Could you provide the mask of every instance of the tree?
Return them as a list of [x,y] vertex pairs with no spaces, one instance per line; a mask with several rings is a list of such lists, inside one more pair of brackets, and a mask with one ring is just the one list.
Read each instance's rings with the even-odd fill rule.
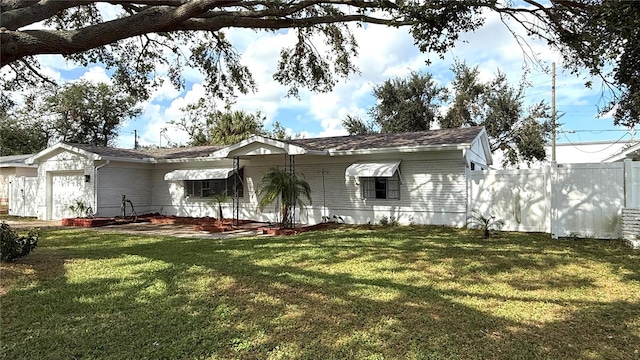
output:
[[342,122],[343,127],[347,130],[350,135],[368,134],[377,133],[377,132],[372,123],[366,123],[361,117],[348,115]]
[[[611,90],[604,97],[600,111],[604,113],[614,110],[614,123],[618,125],[631,126],[640,123],[640,77],[637,72],[640,67],[640,2],[633,0],[554,0],[550,9],[545,9],[543,5],[531,2],[537,8],[531,13],[535,18],[528,29],[531,34],[544,40],[552,47],[560,50],[564,59],[563,65],[576,73],[583,68],[589,69],[592,75],[600,76]],[[592,84],[587,82],[588,87]]]
[[[605,76],[611,64],[615,65],[609,78],[618,99],[629,103],[622,111],[637,110],[638,86],[633,70],[638,68],[638,3],[609,0],[552,0],[544,5],[535,0],[517,1],[399,1],[311,0],[307,1],[179,0],[121,0],[107,2],[121,11],[114,19],[104,19],[98,5],[106,2],[85,0],[65,1],[6,0],[1,2],[0,63],[7,74],[2,77],[4,89],[25,89],[45,80],[35,56],[42,54],[60,54],[79,64],[100,63],[113,70],[113,81],[141,99],[149,96],[152,87],[161,83],[155,69],[166,69],[173,84],[179,88],[185,83],[180,69],[193,66],[204,73],[208,94],[220,97],[251,91],[255,85],[248,68],[240,62],[240,56],[224,34],[223,29],[244,28],[267,31],[294,29],[297,33],[297,43],[283,50],[274,78],[289,87],[294,96],[300,86],[321,92],[331,90],[337,78],[358,71],[351,60],[357,53],[357,45],[347,23],[408,27],[420,51],[444,54],[455,44],[460,34],[478,29],[484,22],[484,14],[488,11],[500,14],[506,24],[511,20],[523,27],[530,36],[545,39],[551,47],[563,51],[566,62],[589,68],[596,74]],[[328,51],[321,50],[312,43],[318,37],[327,45]],[[637,122],[637,117],[627,121]]]
[[285,170],[276,168],[271,168],[260,180],[257,186],[256,194],[261,198],[258,204],[261,211],[270,204],[279,201],[282,223],[285,228],[293,226],[293,221],[290,211],[295,204],[301,208],[305,206],[302,196],[307,199],[311,204],[311,191],[310,186],[302,176],[290,173]]
[[438,105],[445,97],[445,89],[437,85],[430,74],[423,74],[412,72],[407,78],[396,78],[386,81],[382,84],[374,87],[373,92],[378,101],[370,112],[374,122],[380,129],[381,133],[392,133],[430,130],[431,124],[438,120]]
[[106,146],[110,144],[117,136],[117,132],[122,121],[138,116],[142,111],[136,107],[137,101],[135,97],[127,95],[103,83],[95,84],[87,82],[76,82],[66,84],[52,94],[46,97],[45,102],[46,109],[42,109],[41,113],[48,113],[51,118],[51,126],[54,137],[61,141]]
[[511,87],[505,75],[498,71],[494,79],[486,83],[481,82],[479,78],[479,71],[477,67],[471,68],[464,63],[457,62],[452,68],[455,76],[452,85],[454,92],[453,100],[445,116],[441,120],[439,125],[443,128],[453,128],[465,126],[484,126],[487,131],[492,152],[501,148],[505,155],[504,165],[522,162],[530,163],[535,160],[544,160],[546,156],[545,147],[551,134],[552,126],[550,119],[549,106],[542,101],[525,109],[524,102],[525,84],[521,83],[517,88]]
[[50,137],[49,131],[47,127],[32,110],[29,105],[34,98],[27,96],[26,103],[23,107],[16,109],[16,104],[12,102],[7,102],[0,107],[0,156],[5,156],[36,153],[46,148]]
[[22,122],[14,118],[0,118],[0,156],[18,155],[36,153],[46,148],[48,144],[49,135],[41,122],[32,122],[30,123]]
[[[231,145],[246,139],[253,135],[258,135],[270,137],[281,140],[289,140],[293,137],[287,134],[285,129],[279,122],[275,122],[271,131],[266,130],[264,125],[266,118],[259,111],[252,113],[230,109],[231,105],[227,105],[224,111],[211,108],[211,104],[201,99],[197,102],[189,105],[182,109],[187,115],[178,121],[171,121],[170,123],[187,132],[190,138],[189,144],[193,146],[208,145]],[[295,134],[296,138],[301,135]]]
[[213,127],[210,129],[211,133],[211,144],[229,145],[237,143],[243,140],[247,139],[253,135],[262,135],[266,134],[263,123],[265,119],[259,111],[254,114],[250,114],[243,111],[230,111],[219,113]]

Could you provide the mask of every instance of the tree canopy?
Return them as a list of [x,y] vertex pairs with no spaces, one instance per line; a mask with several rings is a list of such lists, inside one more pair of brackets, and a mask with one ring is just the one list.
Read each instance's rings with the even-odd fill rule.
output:
[[440,120],[440,127],[445,128],[453,128],[465,126],[485,126],[492,152],[501,149],[505,156],[503,165],[514,164],[521,162],[530,163],[536,160],[543,161],[546,157],[545,146],[550,138],[552,129],[550,107],[543,101],[528,106],[524,106],[525,84],[521,82],[516,88],[510,84],[504,74],[498,71],[492,80],[485,82],[480,80],[478,67],[471,68],[464,63],[457,63],[451,68],[455,76],[452,84],[453,90],[453,98],[446,113]]
[[[260,112],[250,113],[239,110],[232,111],[229,104],[223,111],[212,108],[201,98],[198,102],[188,105],[183,109],[186,113],[185,117],[177,121],[171,121],[170,123],[187,132],[190,139],[188,144],[193,146],[208,145],[231,145],[246,139],[253,135],[260,135],[282,140],[292,139],[291,135],[287,134],[286,130],[279,122],[275,122],[271,131],[265,128],[266,119]],[[299,133],[294,136],[299,137]]]
[[413,71],[407,78],[394,78],[386,81],[382,84],[374,86],[373,93],[378,102],[370,111],[373,120],[380,128],[381,132],[387,133],[419,131],[430,130],[431,124],[437,122],[438,112],[438,105],[444,98],[446,90],[435,82],[430,74],[420,74]]
[[[333,0],[274,1],[270,0],[128,0],[106,1],[74,0],[3,0],[0,4],[0,64],[6,72],[2,82],[5,89],[19,89],[45,81],[35,55],[60,54],[70,61],[81,64],[100,63],[113,70],[115,84],[126,86],[129,92],[140,97],[149,96],[151,88],[160,82],[156,69],[166,69],[174,86],[184,86],[181,70],[187,66],[196,68],[205,73],[207,92],[220,97],[251,91],[256,86],[249,69],[241,62],[240,55],[225,35],[224,29],[247,28],[263,31],[296,29],[297,43],[283,50],[274,78],[289,87],[293,95],[301,86],[316,91],[330,91],[338,78],[356,72],[352,59],[357,53],[357,44],[347,24],[378,24],[396,27],[407,27],[421,51],[443,54],[455,44],[460,34],[476,30],[483,25],[486,12],[497,12],[507,24],[520,24],[531,37],[546,40],[550,47],[559,49],[565,57],[566,64],[577,69],[584,67],[605,78],[614,89],[608,106],[619,104],[616,121],[621,124],[637,123],[640,99],[637,76],[640,3],[631,1],[601,0],[500,1],[490,0],[459,1]],[[120,13],[112,18],[104,18],[100,6],[115,6]],[[328,46],[329,51],[321,51],[312,42],[318,38]]]
[[17,103],[9,101],[0,106],[0,155],[28,154],[43,150],[52,142],[62,141],[103,146],[111,145],[116,138],[122,122],[137,117],[141,111],[135,98],[104,83],[95,84],[81,81],[67,83],[60,87],[49,86],[27,92],[23,102]]
[[128,119],[134,118],[141,113],[141,109],[137,107],[137,99],[103,83],[95,84],[87,82],[68,83],[45,98],[44,108],[39,112],[50,119],[51,135],[55,140],[69,142],[90,144],[100,146],[110,145],[116,138],[122,122]]
[[505,75],[498,71],[493,80],[486,82],[480,80],[478,67],[471,68],[464,63],[456,63],[452,68],[454,75],[451,91],[437,84],[430,74],[412,73],[405,78],[394,78],[374,87],[373,93],[377,101],[370,111],[372,122],[365,122],[362,118],[347,116],[343,121],[343,125],[350,134],[410,132],[428,130],[437,124],[442,128],[452,128],[472,126],[485,126],[492,151],[500,149],[505,153],[504,165],[522,162],[529,163],[535,160],[544,160],[546,156],[544,147],[551,134],[549,106],[542,102],[536,103],[528,107],[524,106],[525,84],[514,87],[508,81]]

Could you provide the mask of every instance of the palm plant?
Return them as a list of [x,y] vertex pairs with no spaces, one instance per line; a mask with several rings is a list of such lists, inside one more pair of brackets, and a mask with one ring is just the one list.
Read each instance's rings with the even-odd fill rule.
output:
[[228,195],[226,191],[225,192],[216,194],[209,196],[213,199],[209,203],[212,205],[217,205],[218,209],[218,219],[221,224],[223,220],[223,213],[222,204],[225,203],[231,199],[231,196]]
[[290,209],[295,205],[302,207],[306,205],[303,200],[304,196],[311,204],[311,191],[310,186],[304,178],[287,172],[288,171],[276,168],[271,168],[261,179],[258,184],[256,192],[261,198],[258,204],[261,211],[268,205],[277,200],[280,200],[280,208],[283,227],[291,227],[293,224],[293,220],[290,215]]

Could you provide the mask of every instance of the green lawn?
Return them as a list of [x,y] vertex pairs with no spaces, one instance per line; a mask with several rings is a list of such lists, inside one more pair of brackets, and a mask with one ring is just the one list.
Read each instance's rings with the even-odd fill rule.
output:
[[36,251],[16,264],[2,264],[1,289],[0,359],[166,358],[171,359],[299,359],[428,359],[640,359],[640,252],[624,247],[620,242],[588,240],[550,240],[548,235],[499,233],[489,240],[480,239],[477,233],[441,227],[406,227],[374,229],[347,227],[286,237],[211,240],[147,237],[78,230],[46,231]]

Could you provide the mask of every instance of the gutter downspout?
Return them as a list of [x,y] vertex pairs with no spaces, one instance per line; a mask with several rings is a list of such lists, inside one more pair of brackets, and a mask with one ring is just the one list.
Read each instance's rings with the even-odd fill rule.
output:
[[93,217],[96,217],[98,214],[98,170],[110,164],[110,160],[105,160],[107,161],[103,164],[94,168],[94,210]]

